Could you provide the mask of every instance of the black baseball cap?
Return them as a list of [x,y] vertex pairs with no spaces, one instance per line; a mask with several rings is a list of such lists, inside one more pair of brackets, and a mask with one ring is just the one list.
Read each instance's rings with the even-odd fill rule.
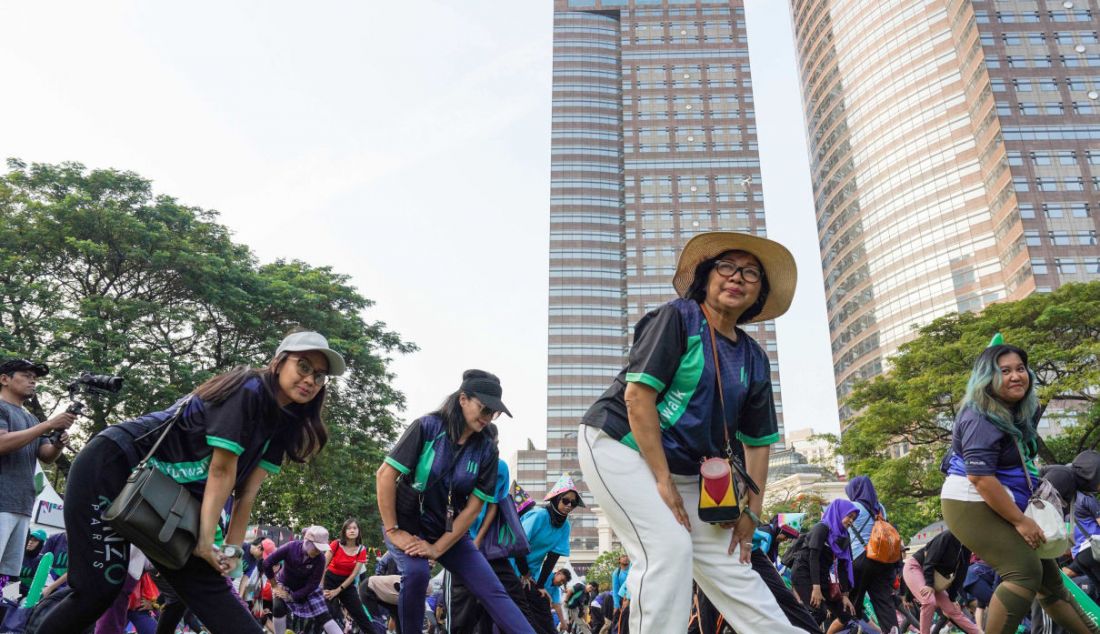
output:
[[502,412],[512,418],[511,413],[501,400],[502,388],[498,377],[488,372],[467,371],[465,375],[469,378],[464,378],[460,389],[463,393],[478,398],[485,406],[494,411]]
[[0,374],[13,375],[15,372],[28,371],[34,372],[37,377],[46,376],[49,372],[49,367],[45,364],[39,363],[35,363],[25,359],[9,359],[0,364]]

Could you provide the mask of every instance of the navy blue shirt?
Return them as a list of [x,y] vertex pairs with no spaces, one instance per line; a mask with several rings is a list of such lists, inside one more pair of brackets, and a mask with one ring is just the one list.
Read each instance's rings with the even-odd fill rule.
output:
[[[662,432],[662,442],[670,470],[679,475],[697,475],[701,459],[725,455],[724,420],[729,422],[729,436],[749,446],[768,446],[779,440],[771,380],[770,361],[761,346],[739,328],[736,343],[716,332],[716,337],[726,411],[722,413],[709,329],[700,305],[693,300],[677,299],[647,314],[635,327],[635,337],[626,366],[608,389],[583,417],[584,424],[600,428],[612,437],[633,448],[638,449],[629,425],[624,397],[626,384],[633,382],[648,385],[658,392],[657,408]],[[738,443],[733,442],[735,452],[740,450]]]
[[[189,400],[182,416],[171,429],[149,463],[202,498],[214,447],[224,449],[238,456],[235,488],[239,487],[257,466],[275,474],[279,471],[289,442],[301,423],[300,406],[280,407],[261,377],[255,376],[244,381],[240,387],[219,403],[207,403],[195,396]],[[148,452],[161,433],[160,427],[171,418],[184,399],[167,410],[147,414],[139,418],[108,427],[101,434],[121,445],[134,444],[140,459]]]
[[992,475],[1012,492],[1016,504],[1022,511],[1026,506],[1031,493],[1020,454],[1022,449],[1027,457],[1032,486],[1039,486],[1037,472],[1031,463],[1036,452],[1033,447],[1018,448],[1017,440],[999,429],[981,413],[968,405],[960,411],[955,421],[952,436],[951,452],[947,458],[945,472],[950,475],[966,476],[971,475],[985,476]]
[[1095,535],[1100,535],[1100,524],[1096,518],[1100,518],[1100,503],[1092,496],[1079,491],[1074,502],[1072,515],[1074,544],[1072,551],[1074,555],[1087,546],[1089,537]]
[[[419,518],[398,518],[398,526],[419,524],[419,536],[431,540],[437,539],[445,533],[447,501],[449,493],[455,517],[465,508],[471,494],[488,503],[496,502],[495,491],[498,463],[498,450],[491,438],[484,432],[472,434],[463,445],[456,444],[449,438],[442,418],[429,414],[413,422],[407,429],[385,459],[385,463],[400,472],[405,480],[422,498]],[[399,510],[404,507],[403,501],[399,500],[397,505]],[[398,488],[398,495],[402,495],[402,489]]]

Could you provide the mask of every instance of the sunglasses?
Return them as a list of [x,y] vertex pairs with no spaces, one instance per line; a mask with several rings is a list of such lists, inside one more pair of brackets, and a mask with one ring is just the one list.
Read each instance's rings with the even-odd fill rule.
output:
[[577,507],[579,504],[579,498],[561,498],[559,503],[565,505],[569,507]]
[[296,363],[296,370],[301,377],[312,376],[314,382],[318,387],[323,386],[327,383],[328,377],[327,372],[321,371],[317,371],[306,359],[299,357],[295,357]]

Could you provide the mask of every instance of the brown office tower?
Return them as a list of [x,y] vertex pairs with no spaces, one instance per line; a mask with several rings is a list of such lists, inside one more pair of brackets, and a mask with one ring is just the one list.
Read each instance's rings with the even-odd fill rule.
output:
[[[552,483],[563,470],[581,476],[576,455],[577,427],[583,414],[622,368],[636,321],[650,310],[676,297],[671,282],[679,248],[696,233],[720,229],[765,234],[754,110],[743,4],[738,0],[555,0],[551,171],[547,458],[547,483]],[[583,564],[598,555],[597,516],[587,508],[574,512],[571,562]],[[781,404],[773,322],[746,326],[745,330],[770,352],[782,432]]]
[[1096,246],[1100,198],[1100,50],[1096,0],[979,1],[975,0],[898,0],[890,3],[849,0],[792,0],[792,14],[807,124],[811,167],[838,397],[846,397],[855,381],[882,373],[888,356],[913,335],[912,327],[953,311],[978,311],[990,303],[1050,290],[1065,282],[1100,279],[1100,247]]

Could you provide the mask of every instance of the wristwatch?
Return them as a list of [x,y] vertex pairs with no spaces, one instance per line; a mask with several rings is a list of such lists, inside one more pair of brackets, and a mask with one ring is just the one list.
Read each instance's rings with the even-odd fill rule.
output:
[[221,548],[221,554],[228,558],[237,558],[242,557],[244,552],[242,548],[238,546],[229,544],[231,545],[223,545]]

